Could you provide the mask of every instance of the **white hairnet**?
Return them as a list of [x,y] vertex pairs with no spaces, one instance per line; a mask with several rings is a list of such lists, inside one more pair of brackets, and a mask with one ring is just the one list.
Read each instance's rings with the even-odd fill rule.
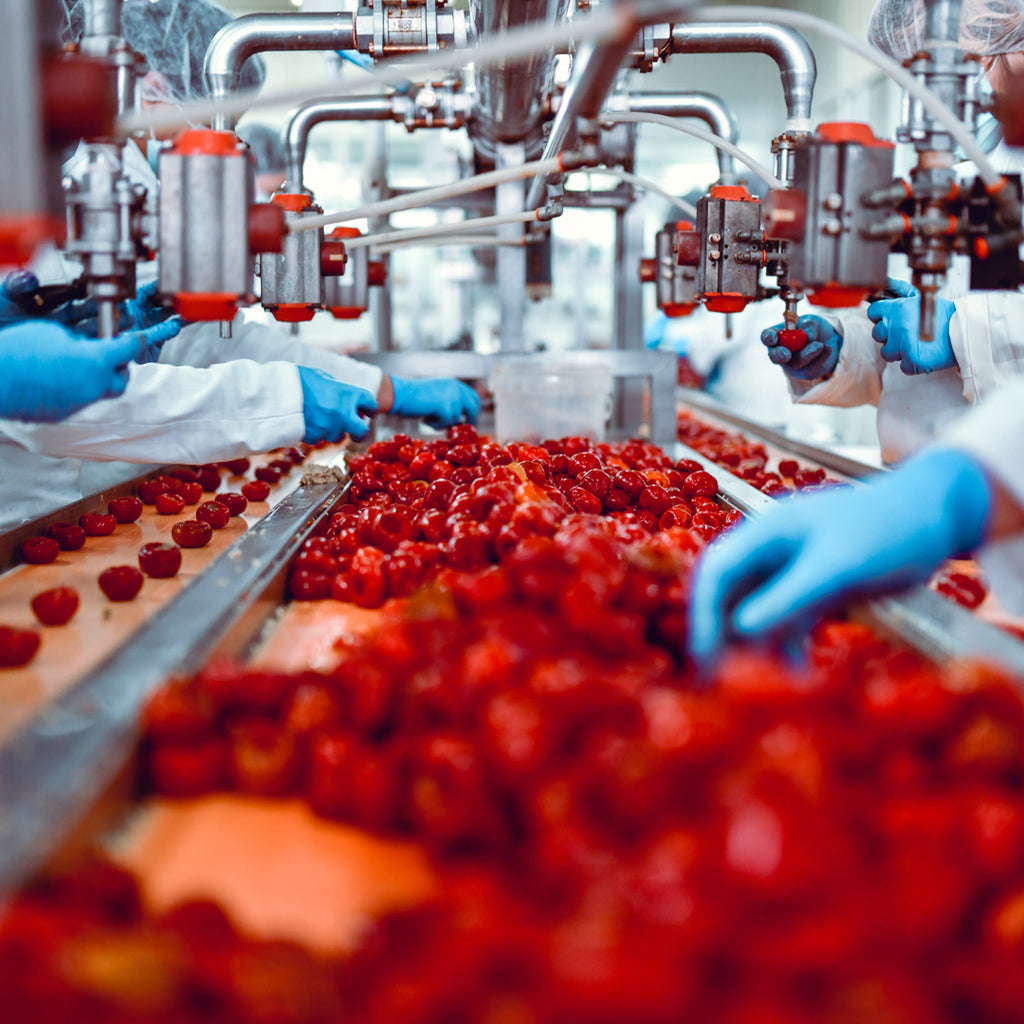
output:
[[246,122],[237,127],[237,136],[249,146],[256,163],[256,173],[259,175],[285,171],[286,166],[285,147],[280,133],[265,124],[254,122]]
[[[1024,0],[963,0],[961,8],[959,43],[962,51],[986,56],[1024,51]],[[926,23],[926,5],[924,0],[877,0],[869,22],[868,36],[873,45],[896,60],[907,60],[923,49]]]
[[[215,34],[235,16],[211,0],[124,0],[122,11],[122,34],[129,46],[145,58],[150,70],[159,72],[167,82],[167,90],[145,95],[147,99],[169,102],[177,102],[208,96],[203,70],[206,51]],[[63,41],[77,42],[84,32],[86,7],[89,0],[62,0],[64,11]],[[242,67],[239,87],[243,89],[259,87],[265,77],[262,60],[253,56]]]

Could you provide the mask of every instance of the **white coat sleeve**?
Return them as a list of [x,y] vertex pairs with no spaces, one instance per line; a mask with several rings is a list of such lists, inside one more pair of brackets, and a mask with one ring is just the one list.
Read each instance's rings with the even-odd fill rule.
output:
[[866,317],[866,306],[862,304],[859,308],[821,317],[837,329],[843,340],[836,369],[830,377],[821,381],[805,381],[787,375],[791,395],[797,404],[815,404],[847,408],[865,405],[878,405],[882,389],[882,374],[885,364],[880,355],[880,347],[871,337],[872,322]]
[[296,367],[287,363],[257,363],[246,360],[237,360],[206,369],[148,364],[131,366],[129,384],[121,397],[96,402],[57,424],[33,424],[4,421],[3,433],[27,449],[40,454],[106,461],[204,463],[224,460],[300,443],[305,432],[301,383]]
[[[1024,461],[1018,457],[1024,442],[1024,380],[1019,380],[992,396],[955,422],[942,436],[941,443],[964,452],[981,464],[992,477],[999,481],[1020,507],[1024,510]],[[1024,614],[1024,537],[1017,536],[988,543],[977,555],[979,563],[988,575],[1002,605],[1013,614]]]
[[955,301],[956,308],[950,324],[950,338],[963,383],[963,396],[972,405],[986,398],[993,390],[1020,379],[1024,373],[1024,294],[1004,291],[975,291]]
[[377,367],[330,351],[306,344],[289,335],[283,328],[257,322],[247,322],[237,318],[233,325],[233,338],[225,339],[220,336],[219,323],[188,324],[177,337],[164,344],[159,362],[182,366],[208,367],[227,360],[248,359],[257,362],[283,361],[324,371],[340,382],[364,388],[376,397],[382,380],[382,371]]

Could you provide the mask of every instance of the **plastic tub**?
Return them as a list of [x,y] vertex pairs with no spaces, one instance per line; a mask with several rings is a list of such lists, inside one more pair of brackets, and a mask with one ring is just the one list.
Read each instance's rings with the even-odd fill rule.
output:
[[495,434],[499,442],[517,441],[530,443],[569,436],[584,436],[595,442],[604,440],[606,427],[611,414],[613,376],[609,364],[598,356],[540,354],[514,357],[503,357],[494,363],[489,383],[495,401]]

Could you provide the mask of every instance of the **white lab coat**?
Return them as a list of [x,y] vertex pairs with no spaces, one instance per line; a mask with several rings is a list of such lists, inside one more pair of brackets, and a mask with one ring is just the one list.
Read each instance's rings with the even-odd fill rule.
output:
[[[363,387],[376,396],[383,376],[379,369],[338,354],[301,343],[282,327],[246,322],[239,317],[230,339],[221,338],[218,324],[192,324],[164,346],[158,364],[133,365],[124,395],[93,404],[57,424],[31,424],[0,420],[0,533],[78,500],[95,489],[96,473],[82,460],[199,464],[234,458],[300,442],[304,433],[303,404],[297,364],[322,369],[343,382]],[[136,147],[126,147],[126,170],[131,179],[155,188],[155,177]],[[79,269],[49,255],[35,268],[44,282],[72,279]],[[146,280],[147,268],[140,268],[140,284]],[[68,165],[74,171],[76,157]]]
[[[872,404],[877,407],[877,425],[883,463],[892,464],[913,453],[994,391],[1024,374],[1024,294],[1008,292],[967,292],[967,259],[958,256],[943,296],[954,299],[956,307],[950,326],[950,337],[958,368],[913,376],[904,375],[898,363],[888,364],[880,357],[881,346],[869,336],[874,324],[866,318],[866,307],[823,316],[844,335],[839,362],[831,378],[821,382],[805,382],[787,377],[795,403],[849,407]],[[996,168],[1003,172],[1020,171],[1024,165],[1024,150],[1001,146],[991,155]],[[909,280],[909,272],[893,269],[893,275]]]
[[[999,481],[1020,507],[1024,509],[1024,462],[1018,457],[1024,442],[1024,380],[1019,379],[991,396],[969,416],[964,417],[944,433],[940,443],[965,452],[983,465],[990,475]],[[1015,615],[1024,614],[1024,536],[1013,536],[984,546],[977,554],[977,560],[988,575],[1003,607]]]

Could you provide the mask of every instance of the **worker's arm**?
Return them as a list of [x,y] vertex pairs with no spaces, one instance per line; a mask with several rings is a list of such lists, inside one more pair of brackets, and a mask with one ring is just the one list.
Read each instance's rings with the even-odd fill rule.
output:
[[27,449],[45,455],[137,462],[181,462],[197,464],[238,457],[300,442],[306,433],[299,368],[287,363],[260,364],[247,360],[238,360],[205,369],[148,364],[131,366],[128,386],[120,397],[94,403],[60,423],[35,426],[5,422],[4,433]]
[[980,460],[954,447],[935,448],[860,487],[796,497],[779,505],[761,519],[748,521],[713,545],[697,567],[691,601],[689,646],[699,663],[714,660],[730,637],[745,639],[790,639],[801,636],[816,618],[847,599],[897,591],[925,580],[946,558],[973,550],[996,534],[1024,526],[1021,507],[1010,488],[997,485]]

